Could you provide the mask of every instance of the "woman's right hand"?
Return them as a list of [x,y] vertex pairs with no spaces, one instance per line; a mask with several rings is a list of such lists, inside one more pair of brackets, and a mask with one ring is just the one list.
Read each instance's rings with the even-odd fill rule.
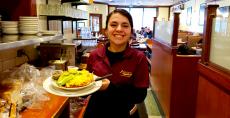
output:
[[108,79],[103,79],[102,81],[102,85],[99,90],[102,91],[107,89],[110,83],[110,80]]

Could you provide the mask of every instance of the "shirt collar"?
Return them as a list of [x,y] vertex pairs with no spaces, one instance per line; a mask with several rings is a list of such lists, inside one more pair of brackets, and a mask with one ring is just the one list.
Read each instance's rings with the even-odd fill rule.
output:
[[[110,44],[109,43],[105,43],[107,44],[102,48],[101,47],[99,52],[98,50],[98,55],[103,58],[104,57],[106,56],[106,50]],[[131,50],[133,50],[128,44],[124,52],[124,53],[123,57],[124,55],[124,58],[130,57],[133,51]]]

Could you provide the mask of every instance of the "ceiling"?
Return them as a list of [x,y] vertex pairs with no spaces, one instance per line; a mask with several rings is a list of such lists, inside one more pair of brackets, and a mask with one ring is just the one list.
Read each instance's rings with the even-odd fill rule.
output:
[[94,0],[94,2],[99,2],[106,3],[110,5],[118,5],[133,6],[168,6],[173,4],[177,2],[178,1],[180,0]]

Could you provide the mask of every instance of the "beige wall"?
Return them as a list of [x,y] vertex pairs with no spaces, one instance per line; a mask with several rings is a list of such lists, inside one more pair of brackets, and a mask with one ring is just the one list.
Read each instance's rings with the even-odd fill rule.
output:
[[[194,32],[197,32],[202,33],[203,31],[203,26],[201,25],[199,25],[199,14],[200,4],[205,3],[205,0],[191,0],[193,1],[189,1],[184,4],[184,10],[181,10],[180,19],[180,25],[179,29],[182,30]],[[187,25],[186,23],[187,17],[187,8],[190,8],[188,7],[192,7],[191,25]]]
[[158,10],[158,15],[157,20],[160,21],[164,20],[168,21],[169,17],[169,8],[167,7],[159,7]]
[[[200,4],[205,3],[206,0],[191,0],[189,1],[184,3],[184,10],[181,10],[180,13],[181,13],[180,16],[180,25],[179,29],[182,30],[188,31],[195,32],[203,33],[203,26],[201,25],[199,25],[199,10]],[[191,21],[191,25],[187,25],[186,23],[187,13],[187,9],[188,7],[192,7],[192,14]],[[223,1],[212,2],[207,4],[218,4],[220,7],[225,6],[229,6],[230,4],[230,0],[221,0]],[[172,15],[172,11],[170,14],[170,19]]]
[[208,4],[217,4],[221,7],[226,6],[230,6],[230,0],[220,0],[222,1],[213,2]]

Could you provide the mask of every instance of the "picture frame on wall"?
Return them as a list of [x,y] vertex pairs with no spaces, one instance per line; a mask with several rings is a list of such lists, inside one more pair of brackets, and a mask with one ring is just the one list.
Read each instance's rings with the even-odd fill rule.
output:
[[191,25],[192,13],[192,7],[188,7],[187,10],[187,16],[186,23],[187,25]]
[[83,27],[85,27],[85,22],[77,22],[77,28],[79,29]]
[[207,4],[204,3],[200,4],[199,13],[199,23],[198,21],[199,25],[203,26],[204,24],[204,23],[205,9],[206,5]]

